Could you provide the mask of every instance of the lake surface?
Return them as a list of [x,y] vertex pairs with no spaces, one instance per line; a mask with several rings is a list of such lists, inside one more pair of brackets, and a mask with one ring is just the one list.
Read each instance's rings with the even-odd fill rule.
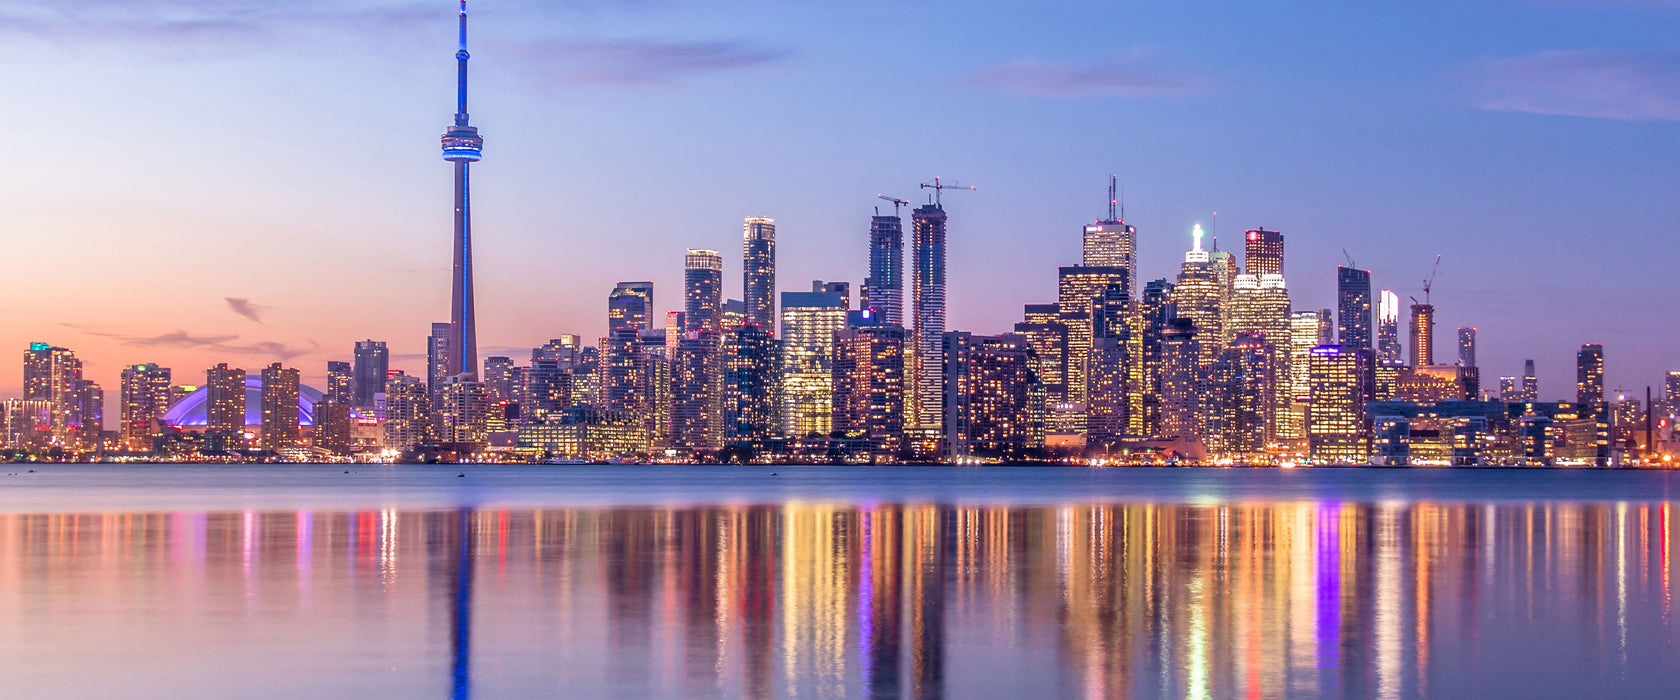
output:
[[1658,472],[1483,470],[1320,470],[859,467],[152,466],[0,465],[0,696],[65,698],[384,697],[1187,697],[1674,697],[1680,684],[1673,604],[1676,475]]

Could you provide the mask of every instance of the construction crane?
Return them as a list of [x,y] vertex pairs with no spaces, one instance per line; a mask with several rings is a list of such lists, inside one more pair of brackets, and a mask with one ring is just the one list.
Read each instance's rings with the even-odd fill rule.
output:
[[978,189],[972,186],[967,186],[956,183],[946,184],[941,182],[941,178],[936,176],[932,183],[921,183],[920,187],[926,189],[935,189],[935,204],[942,207],[941,194],[944,189],[965,190],[972,191]]
[[1430,291],[1435,277],[1438,271],[1442,255],[1438,254],[1435,262],[1430,274],[1423,282],[1422,289],[1425,295],[1425,304],[1429,304]]
[[1349,268],[1357,268],[1354,260],[1346,249],[1341,249],[1346,260]]
[[894,213],[895,217],[899,215],[899,210],[901,206],[906,206],[911,203],[907,200],[906,200],[878,193],[877,197],[880,199],[892,202],[895,207]]

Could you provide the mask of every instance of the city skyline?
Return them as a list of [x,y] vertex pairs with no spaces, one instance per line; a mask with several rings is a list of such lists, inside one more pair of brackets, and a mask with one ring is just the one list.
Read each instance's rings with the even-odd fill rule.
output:
[[[836,183],[814,180],[839,158],[811,152],[817,125],[800,127],[806,136],[767,158],[799,158],[814,181],[784,186],[761,178],[741,189],[697,205],[692,194],[661,195],[661,203],[696,212],[668,230],[646,233],[636,227],[599,229],[566,219],[584,214],[529,210],[528,201],[549,185],[531,177],[534,159],[557,145],[536,138],[520,121],[541,111],[518,108],[522,100],[549,93],[509,82],[521,62],[503,58],[498,67],[506,71],[478,93],[499,112],[498,163],[481,174],[480,189],[492,203],[481,207],[479,268],[494,280],[481,293],[482,356],[519,355],[551,338],[572,332],[591,340],[605,334],[601,302],[616,280],[652,280],[661,290],[658,312],[673,308],[683,247],[724,250],[723,298],[740,298],[739,260],[729,256],[741,217],[760,214],[777,219],[781,235],[776,292],[802,290],[810,279],[844,280],[860,286],[866,276],[869,220],[875,191],[910,195],[915,183],[941,173],[984,185],[982,192],[948,205],[951,236],[946,328],[983,333],[1007,332],[1022,304],[1055,301],[1055,266],[1078,264],[1080,227],[1099,218],[1101,179],[1118,170],[1127,195],[1127,222],[1138,226],[1140,283],[1171,275],[1193,223],[1200,221],[1227,251],[1240,251],[1242,230],[1265,227],[1289,235],[1290,293],[1297,309],[1334,308],[1334,265],[1347,247],[1362,269],[1372,269],[1372,287],[1415,296],[1435,252],[1447,256],[1433,297],[1439,327],[1479,326],[1478,362],[1491,376],[1514,375],[1524,357],[1537,357],[1543,398],[1566,398],[1571,356],[1582,342],[1606,345],[1606,389],[1656,386],[1669,366],[1661,352],[1675,340],[1638,320],[1668,312],[1655,257],[1630,254],[1637,237],[1620,238],[1614,225],[1595,226],[1560,204],[1597,192],[1603,209],[1650,210],[1675,177],[1654,163],[1602,176],[1595,187],[1570,189],[1568,198],[1550,197],[1544,228],[1509,202],[1492,178],[1459,183],[1505,220],[1491,244],[1463,230],[1491,223],[1490,214],[1454,211],[1455,196],[1371,184],[1398,199],[1421,203],[1445,234],[1394,215],[1394,222],[1359,223],[1365,216],[1336,223],[1330,213],[1370,201],[1364,193],[1282,192],[1279,185],[1218,175],[1188,187],[1183,180],[1253,158],[1236,150],[1214,159],[1186,145],[1176,163],[1161,160],[1171,147],[1150,156],[1129,154],[1141,142],[1173,135],[1184,127],[1154,123],[1077,158],[1025,155],[1000,146],[995,156],[957,156],[919,145],[857,171],[844,170]],[[349,99],[349,86],[332,79],[310,90],[276,93],[263,104],[299,110],[319,95],[352,102],[365,114],[391,115],[401,138],[335,145],[335,174],[277,181],[265,172],[268,155],[250,126],[211,122],[236,112],[224,97],[206,103],[205,84],[181,72],[222,60],[217,54],[160,58],[141,51],[140,63],[178,80],[158,89],[205,110],[189,115],[172,108],[162,112],[205,127],[205,139],[223,147],[244,144],[234,162],[211,166],[210,153],[188,149],[131,192],[114,196],[110,185],[143,172],[134,157],[146,152],[144,143],[115,130],[101,137],[118,146],[113,157],[84,150],[65,153],[34,183],[12,176],[27,204],[13,215],[13,228],[38,234],[17,242],[24,253],[55,235],[100,245],[122,241],[121,255],[88,254],[75,269],[89,277],[74,285],[35,269],[20,270],[25,288],[44,291],[28,308],[13,308],[0,341],[21,348],[36,340],[75,350],[85,363],[85,375],[110,388],[124,366],[153,361],[186,378],[221,361],[253,372],[278,359],[303,371],[306,383],[324,386],[325,362],[351,359],[352,343],[369,337],[391,343],[390,366],[423,376],[425,330],[447,307],[437,271],[446,231],[436,168],[407,173],[424,141],[409,134],[416,117],[430,120],[426,138],[435,138],[435,116],[441,114],[436,46],[434,21],[454,7],[415,9],[425,20],[408,24],[408,11],[396,14],[393,27],[412,30],[416,51],[412,65],[385,64],[343,46],[314,58],[274,57],[264,48],[221,48],[230,63],[256,61],[296,67],[312,60],[350,60],[345,76],[370,66],[405,76],[398,99],[379,104]],[[972,88],[938,96],[937,104],[984,99],[1036,113],[1029,121],[1042,127],[1085,104],[1137,106],[1144,111],[1200,109],[1231,97],[1211,87],[1181,95],[1143,94],[1065,97],[999,96]],[[1656,134],[1673,127],[1660,113],[1643,121],[1526,115],[1523,110],[1471,110],[1476,120],[1500,122],[1528,136],[1556,131],[1598,144],[1599,151],[1635,133]],[[680,101],[709,102],[690,92],[710,86],[723,95],[757,80],[785,80],[792,58],[668,82],[659,88]],[[629,191],[639,176],[616,166],[560,203],[596,216],[619,216],[609,205],[621,195],[598,197],[600,188]],[[46,117],[49,142],[68,125],[88,128],[95,107],[53,103],[54,90],[32,90],[26,110]],[[1564,294],[1552,276],[1512,277],[1544,264],[1546,246],[1564,248],[1580,275],[1580,294]],[[65,61],[65,50],[99,48],[80,44],[31,54],[61,61],[49,75],[72,85],[97,85],[100,79],[77,80],[78,72],[106,65],[95,50]],[[225,178],[235,190],[226,200],[186,199],[155,187],[196,191],[208,177]],[[236,254],[245,275],[146,275],[147,265],[211,272]],[[506,5],[487,13],[496,46],[505,49],[516,20]],[[361,193],[371,184],[377,206],[358,210],[316,188],[327,186]],[[649,97],[635,88],[597,86],[578,89],[610,92],[608,112]],[[1659,27],[1673,18],[1656,9],[1604,11],[1602,22],[1641,16]],[[1426,164],[1404,160],[1410,174],[1451,180],[1447,161]],[[1586,231],[1577,251],[1534,231]],[[611,230],[619,249],[584,246],[591,230]],[[0,393],[17,396],[21,382],[16,370],[0,369]],[[88,211],[46,208],[73,193],[88,197]],[[337,213],[332,230],[286,225]],[[114,34],[87,42],[111,46],[143,40]],[[714,161],[692,150],[679,172]],[[988,7],[975,15],[996,23],[1006,11]],[[571,168],[600,171],[603,163],[572,160]],[[338,228],[375,231],[365,239],[343,236]],[[385,176],[350,188],[359,172]],[[1383,231],[1407,233],[1404,246],[1387,240]],[[1538,15],[1571,16],[1569,9],[1549,8]],[[1001,164],[1023,165],[1021,173],[999,172]],[[997,122],[977,118],[975,129],[996,128]],[[1163,26],[1177,26],[1171,17],[1145,18]],[[532,237],[557,227],[570,235]],[[927,138],[953,148],[949,134]],[[1653,202],[1639,205],[1637,196],[1648,189]],[[1278,126],[1261,134],[1287,135],[1289,128]],[[1638,179],[1638,187],[1616,185],[1620,178]],[[1542,193],[1528,192],[1521,201],[1539,201]],[[524,8],[547,21],[554,13]],[[161,230],[184,235],[162,242]],[[189,55],[202,39],[187,37]],[[1047,168],[1059,171],[1054,178],[1038,178]],[[1213,210],[1228,222],[1219,232]],[[1058,142],[1041,141],[1042,150],[1054,150]],[[167,215],[159,211],[171,204],[183,207]],[[737,183],[741,174],[730,172],[724,182]],[[300,14],[325,11],[305,4]],[[793,20],[777,15],[766,26]],[[1305,184],[1297,172],[1287,184]],[[1334,112],[1336,103],[1313,103]],[[345,256],[327,255],[342,245]]]

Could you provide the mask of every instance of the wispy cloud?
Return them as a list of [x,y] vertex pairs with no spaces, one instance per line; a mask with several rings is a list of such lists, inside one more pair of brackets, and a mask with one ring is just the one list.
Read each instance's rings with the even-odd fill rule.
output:
[[237,339],[237,335],[217,336],[197,336],[181,330],[148,337],[120,337],[125,344],[143,347],[162,347],[188,349],[193,348],[218,346]]
[[1577,51],[1549,51],[1527,56],[1492,59],[1471,69],[1480,94],[1476,104],[1480,109],[1624,120],[1680,120],[1680,52],[1664,51],[1581,50]]
[[415,2],[327,2],[323,0],[292,0],[282,3],[252,0],[78,0],[71,2],[36,0],[12,0],[0,13],[0,35],[22,35],[81,50],[120,50],[149,49],[159,54],[174,55],[242,49],[298,34],[303,29],[357,28],[376,24],[389,30],[391,24],[432,19],[451,14],[447,7],[439,11]]
[[742,41],[679,41],[620,40],[580,42],[543,41],[512,45],[507,47],[523,57],[548,80],[565,84],[591,86],[639,86],[667,84],[686,77],[746,69],[780,62],[792,55],[788,50],[756,46]]
[[231,311],[254,322],[262,323],[261,315],[268,307],[255,304],[248,299],[228,297],[224,299]]
[[1184,94],[1205,88],[1204,80],[1171,74],[1154,65],[1152,58],[1141,49],[1135,49],[1125,55],[1094,63],[1082,64],[1057,63],[1028,58],[976,70],[962,77],[963,83],[973,88],[1042,97],[1067,98],[1110,96],[1131,97]]
[[277,341],[262,341],[241,345],[219,344],[216,349],[220,351],[241,355],[263,357],[284,360],[314,352],[321,346],[311,339],[309,347],[294,346]]

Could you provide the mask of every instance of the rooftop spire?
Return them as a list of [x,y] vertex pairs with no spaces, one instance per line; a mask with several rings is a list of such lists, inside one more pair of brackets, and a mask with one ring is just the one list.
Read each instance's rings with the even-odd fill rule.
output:
[[466,0],[460,0],[459,29],[459,49],[456,55],[458,63],[458,108],[455,120],[456,125],[464,126],[468,124],[467,103],[467,63],[470,56],[467,50],[467,15]]

